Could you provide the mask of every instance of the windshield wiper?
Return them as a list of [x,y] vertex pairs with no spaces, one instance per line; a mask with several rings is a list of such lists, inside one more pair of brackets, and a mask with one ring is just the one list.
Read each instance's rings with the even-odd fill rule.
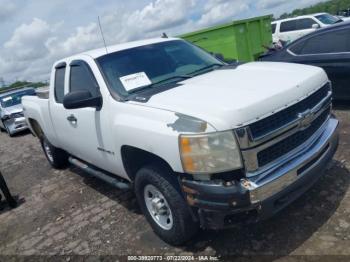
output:
[[198,73],[207,69],[213,69],[213,67],[217,66],[221,67],[225,65],[217,63],[213,64],[212,64],[196,70],[188,74],[191,75],[195,76],[196,74],[197,73]]
[[176,75],[178,76],[173,76],[159,81],[151,84],[149,85],[134,89],[134,90],[129,91],[129,94],[132,94],[137,92],[142,91],[146,89],[152,88],[157,85],[162,83],[167,82],[173,79],[186,79],[194,77],[190,75]]

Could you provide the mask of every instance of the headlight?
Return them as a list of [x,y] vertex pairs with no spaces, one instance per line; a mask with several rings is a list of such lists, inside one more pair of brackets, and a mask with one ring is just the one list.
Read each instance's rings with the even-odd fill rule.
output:
[[183,168],[186,173],[195,174],[209,174],[222,172],[242,168],[242,162],[240,152],[236,140],[232,131],[227,131],[223,132],[219,132],[197,135],[180,135],[180,151]]

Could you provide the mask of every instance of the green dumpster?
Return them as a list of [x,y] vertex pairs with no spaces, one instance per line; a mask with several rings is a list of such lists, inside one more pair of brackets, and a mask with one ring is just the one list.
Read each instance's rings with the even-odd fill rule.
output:
[[265,50],[264,46],[270,46],[272,42],[272,35],[271,26],[272,16],[263,16],[244,20],[236,21],[194,32],[189,33],[179,36],[180,37],[210,52],[223,55],[225,60],[252,61],[256,60]]

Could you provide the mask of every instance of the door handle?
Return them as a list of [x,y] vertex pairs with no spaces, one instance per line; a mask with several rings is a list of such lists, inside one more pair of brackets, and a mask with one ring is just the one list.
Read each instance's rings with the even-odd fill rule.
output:
[[77,119],[73,114],[67,117],[67,119],[68,121],[74,123],[75,122],[76,124],[77,120]]

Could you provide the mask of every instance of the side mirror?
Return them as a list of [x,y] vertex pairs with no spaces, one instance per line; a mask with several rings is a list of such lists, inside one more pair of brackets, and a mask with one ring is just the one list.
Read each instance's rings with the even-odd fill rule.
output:
[[79,90],[71,92],[64,96],[63,101],[63,106],[67,109],[76,109],[80,108],[95,107],[99,111],[102,106],[102,98],[101,96],[93,97],[91,93],[89,91],[85,90]]
[[312,29],[319,29],[320,27],[320,25],[318,24],[313,24],[312,27]]

